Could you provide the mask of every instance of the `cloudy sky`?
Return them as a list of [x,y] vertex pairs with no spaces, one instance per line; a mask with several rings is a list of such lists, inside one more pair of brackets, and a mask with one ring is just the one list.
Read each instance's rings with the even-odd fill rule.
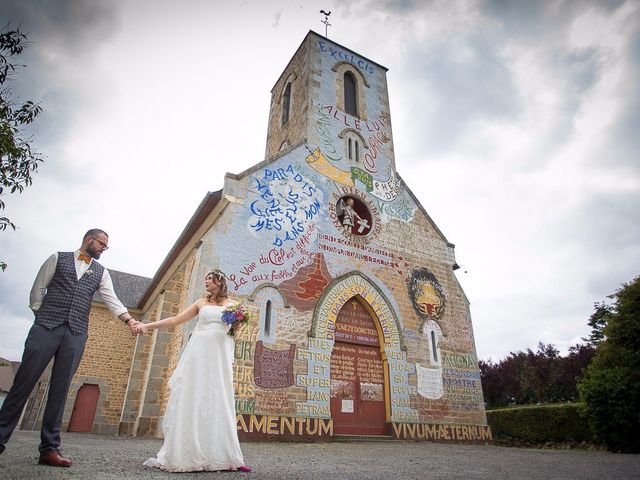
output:
[[19,72],[12,85],[21,98],[39,100],[44,110],[33,129],[33,142],[47,160],[25,193],[5,197],[6,213],[20,228],[0,233],[0,258],[10,265],[0,276],[0,357],[18,360],[33,316],[27,306],[30,287],[43,260],[54,251],[77,248],[86,229],[96,226],[109,232],[111,249],[100,259],[109,268],[152,277],[207,191],[221,189],[225,172],[238,173],[263,160],[271,88],[310,28],[324,35],[319,9],[331,11],[329,38],[387,67],[397,169],[456,250],[459,279],[471,303],[478,357],[497,359],[543,342],[555,344],[562,352],[588,334],[587,321],[594,305],[640,272],[640,1],[476,1],[363,0],[283,1],[260,0],[218,1],[94,1],[14,0],[0,4],[0,19],[28,32],[31,45],[20,61],[28,66]]

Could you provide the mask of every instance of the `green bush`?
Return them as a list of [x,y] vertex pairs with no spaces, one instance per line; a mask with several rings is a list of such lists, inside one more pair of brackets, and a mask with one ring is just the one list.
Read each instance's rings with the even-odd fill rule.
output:
[[512,441],[516,443],[543,444],[548,442],[557,443],[593,443],[593,438],[588,424],[581,414],[581,408],[580,404],[551,404],[535,406],[523,406],[487,411],[487,419],[492,431],[494,440],[500,442],[501,440]]
[[602,339],[597,348],[595,356],[578,385],[581,400],[585,406],[585,414],[598,440],[607,446],[609,450],[628,453],[640,453],[640,275],[630,283],[624,285],[614,294],[610,296],[614,301],[612,306],[599,306],[602,313],[600,323],[605,325],[602,331]]

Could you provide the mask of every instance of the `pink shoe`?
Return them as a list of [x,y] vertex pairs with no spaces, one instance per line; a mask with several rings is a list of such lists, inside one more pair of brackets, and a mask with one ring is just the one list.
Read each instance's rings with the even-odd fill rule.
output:
[[251,467],[247,466],[241,466],[237,468],[237,471],[244,472],[250,472],[252,471]]

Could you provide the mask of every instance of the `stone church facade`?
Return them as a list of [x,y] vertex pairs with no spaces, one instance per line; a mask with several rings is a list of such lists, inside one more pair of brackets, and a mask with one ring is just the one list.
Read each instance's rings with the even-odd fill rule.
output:
[[[254,321],[237,332],[235,347],[235,379],[238,431],[242,439],[327,440],[338,435],[382,435],[400,439],[479,442],[492,440],[487,424],[468,300],[456,278],[454,249],[396,171],[385,67],[313,32],[308,33],[272,90],[265,160],[240,174],[226,174],[223,189],[206,195],[156,274],[133,301],[131,312],[146,323],[175,314],[204,294],[203,278],[211,267],[226,271],[231,296],[243,301],[254,313]],[[161,420],[169,395],[167,381],[197,321],[134,338],[95,301],[90,321],[90,337],[85,356],[70,391],[64,428],[116,434],[161,436]],[[23,419],[23,428],[36,428],[39,388],[34,394]],[[88,417],[84,428],[72,418]]]

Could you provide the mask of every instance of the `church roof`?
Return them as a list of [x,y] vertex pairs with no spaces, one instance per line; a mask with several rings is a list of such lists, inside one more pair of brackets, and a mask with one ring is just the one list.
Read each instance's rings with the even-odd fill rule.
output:
[[131,274],[114,270],[109,270],[114,284],[114,290],[117,296],[125,306],[135,308],[138,304],[151,283],[152,279],[150,278]]
[[[110,269],[108,269],[113,282],[115,294],[125,307],[132,308],[136,308],[152,281],[150,278]],[[103,302],[97,293],[93,297],[94,301]]]

